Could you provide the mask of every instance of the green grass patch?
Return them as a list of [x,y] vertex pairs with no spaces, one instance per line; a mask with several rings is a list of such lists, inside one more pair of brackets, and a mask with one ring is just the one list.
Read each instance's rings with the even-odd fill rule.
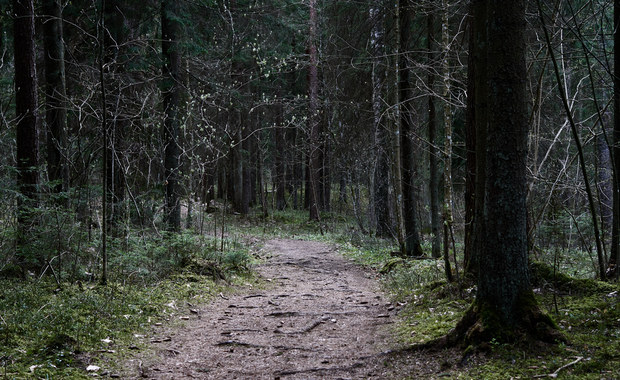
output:
[[[254,260],[247,249],[240,244],[229,251],[221,252],[214,250],[209,240],[188,234],[163,237],[159,245],[152,241],[147,244],[128,246],[125,256],[114,250],[111,281],[107,286],[100,286],[95,280],[58,283],[51,277],[0,280],[0,375],[9,378],[68,378],[75,379],[92,377],[85,369],[90,365],[101,366],[100,374],[111,369],[134,349],[147,349],[148,335],[156,324],[180,323],[180,316],[191,316],[190,308],[204,303],[221,292],[229,291],[232,286],[256,281],[251,268]],[[164,264],[148,261],[169,257],[167,270],[163,270]]]

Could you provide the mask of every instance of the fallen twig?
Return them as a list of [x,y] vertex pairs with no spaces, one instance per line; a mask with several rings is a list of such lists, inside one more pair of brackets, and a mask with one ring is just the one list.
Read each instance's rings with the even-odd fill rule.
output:
[[253,348],[266,348],[265,346],[259,345],[243,342],[231,340],[226,340],[228,341],[224,341],[216,343],[215,346],[237,346]]
[[546,377],[557,378],[558,375],[560,371],[576,364],[582,360],[583,360],[583,357],[576,357],[576,360],[575,360],[560,367],[555,371],[552,373],[548,374],[536,375],[532,377],[534,378],[544,378]]
[[337,367],[318,367],[298,370],[294,370],[278,371],[274,373],[277,376],[287,376],[308,373],[324,372],[333,371],[341,371],[345,372],[357,368],[361,367],[365,364],[362,362],[356,362],[349,366]]

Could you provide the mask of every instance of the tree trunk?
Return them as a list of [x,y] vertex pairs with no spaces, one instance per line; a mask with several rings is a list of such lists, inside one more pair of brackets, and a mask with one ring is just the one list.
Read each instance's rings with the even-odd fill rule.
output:
[[125,137],[127,126],[127,116],[123,107],[124,101],[122,91],[123,84],[122,75],[125,69],[123,64],[125,51],[124,45],[127,39],[127,33],[124,16],[126,10],[122,8],[125,4],[117,0],[107,0],[104,4],[105,27],[104,34],[104,69],[106,73],[106,85],[107,101],[105,112],[109,112],[106,125],[107,131],[107,140],[105,144],[107,162],[106,166],[108,206],[108,226],[110,230],[118,232],[115,228],[124,216],[125,189],[126,185],[123,167]]
[[382,93],[384,86],[385,66],[381,57],[384,53],[382,43],[384,35],[383,12],[381,8],[382,1],[376,0],[370,10],[370,20],[373,26],[370,39],[371,51],[373,62],[371,78],[372,80],[372,96],[373,120],[375,135],[375,143],[376,160],[374,174],[373,199],[374,197],[374,216],[376,220],[376,236],[386,238],[391,236],[391,221],[389,203],[389,164],[387,148],[388,138],[387,130],[382,118],[383,108]]
[[17,242],[20,247],[27,241],[27,234],[32,221],[31,211],[37,204],[39,179],[38,156],[37,101],[37,81],[35,61],[34,9],[32,0],[13,0],[13,12],[15,16],[13,21],[14,33],[15,100],[17,123],[16,136],[17,182],[21,196],[18,203],[18,218],[19,232]]
[[[444,187],[443,209],[444,233],[443,245],[445,269],[448,281],[452,281],[452,275],[450,266],[449,255],[450,237],[452,233],[453,214],[452,185],[452,118],[450,102],[451,102],[451,83],[449,61],[450,43],[448,9],[448,0],[443,0],[442,27],[442,46],[443,54],[442,71],[443,87],[442,91],[444,110],[443,108],[444,128],[444,169],[443,173]],[[455,268],[458,263],[455,262]]]
[[479,257],[484,247],[485,225],[484,213],[486,170],[486,147],[488,123],[488,107],[487,102],[488,98],[487,53],[487,31],[486,27],[487,11],[487,0],[476,0],[472,3],[473,23],[473,49],[472,54],[474,62],[473,78],[474,84],[474,93],[473,102],[474,106],[475,150],[475,170],[474,195],[475,201],[474,206],[472,248],[466,263],[466,271],[473,273],[479,273]]
[[392,166],[394,200],[397,240],[399,245],[399,249],[402,254],[406,254],[403,215],[403,201],[402,178],[401,149],[401,129],[400,102],[399,104],[400,92],[399,88],[400,82],[399,77],[400,71],[399,66],[400,44],[401,35],[400,24],[400,6],[397,4],[395,8],[394,22],[395,42],[393,53],[392,76],[391,80],[392,88],[393,103],[390,114],[390,120],[392,136],[391,144],[392,148],[391,162]]
[[434,59],[433,45],[434,37],[434,17],[431,11],[427,17],[427,46],[429,63],[428,76],[428,86],[431,92],[428,96],[428,124],[429,146],[429,164],[430,170],[429,181],[430,203],[431,222],[432,244],[432,258],[439,258],[441,255],[441,226],[439,210],[439,180],[438,163],[439,151],[437,148],[437,125],[435,103],[435,97],[433,93],[435,78],[433,71]]
[[253,176],[250,164],[253,153],[252,140],[250,127],[251,121],[246,113],[246,126],[242,128],[242,143],[240,144],[242,148],[241,153],[241,163],[242,185],[241,189],[242,197],[241,201],[242,201],[239,211],[242,215],[248,215],[253,196],[252,192],[253,184],[252,178]]
[[618,267],[620,256],[620,152],[620,30],[620,0],[614,0],[614,65],[613,86],[614,90],[613,103],[614,116],[613,121],[613,146],[612,150],[613,170],[613,210],[612,239],[610,256],[606,276],[609,278],[618,278],[620,274]]
[[318,196],[320,155],[319,134],[320,124],[318,110],[318,57],[316,43],[317,15],[316,0],[310,0],[309,44],[308,48],[310,60],[308,77],[309,97],[309,125],[308,178],[309,192],[308,197],[309,201],[310,219],[318,221],[320,217],[319,212],[319,201]]
[[417,220],[417,210],[414,178],[414,154],[413,137],[414,133],[412,107],[410,103],[411,93],[410,73],[408,63],[409,40],[411,23],[411,11],[406,0],[399,0],[400,32],[400,46],[402,51],[399,57],[399,68],[400,72],[399,87],[400,121],[401,131],[400,135],[401,141],[402,184],[403,204],[403,214],[405,234],[405,252],[407,256],[422,256],[423,252],[421,246]]
[[283,126],[283,106],[279,104],[277,111],[277,124],[274,129],[275,139],[275,146],[276,150],[275,155],[275,166],[276,200],[276,210],[284,210],[286,207],[286,161],[287,153],[285,135],[285,130]]
[[525,44],[525,0],[489,1],[487,22],[488,34],[487,56],[488,90],[488,120],[484,217],[485,221],[484,249],[480,253],[480,270],[478,276],[477,306],[484,325],[493,336],[507,337],[520,328],[533,330],[539,328],[532,316],[538,316],[539,312],[531,287],[528,269],[526,215],[527,178],[526,173],[528,125],[527,127]]
[[475,151],[476,147],[475,130],[475,92],[476,88],[474,79],[475,68],[478,62],[474,59],[475,39],[475,28],[473,8],[473,1],[470,5],[469,34],[468,33],[469,44],[469,51],[467,67],[467,74],[468,78],[467,85],[467,97],[465,125],[466,164],[465,171],[465,210],[464,233],[464,270],[468,273],[470,267],[469,263],[474,250],[473,245],[474,215],[475,205],[475,186],[476,158]]
[[328,212],[332,211],[331,210],[331,147],[329,135],[330,126],[329,107],[326,106],[324,111],[325,119],[321,139],[321,158],[320,181],[320,189],[321,187],[320,195],[321,199],[320,200],[321,210]]
[[68,167],[64,158],[66,154],[66,134],[67,124],[65,71],[62,18],[61,4],[59,0],[43,0],[43,12],[46,18],[43,24],[44,30],[45,71],[46,87],[45,91],[46,101],[47,147],[47,163],[49,180],[53,192],[67,191],[69,178]]
[[607,240],[609,232],[613,223],[613,201],[612,164],[610,154],[610,148],[606,141],[603,134],[599,134],[596,138],[596,165],[597,177],[596,181],[598,189],[602,231],[604,235],[603,240]]
[[474,77],[476,88],[481,85],[488,89],[488,119],[485,194],[486,200],[484,212],[485,224],[484,249],[478,252],[480,266],[476,299],[454,330],[440,343],[455,344],[461,342],[472,344],[494,340],[498,342],[513,342],[525,336],[528,342],[532,339],[553,342],[564,339],[555,329],[553,321],[540,311],[531,287],[528,269],[526,212],[527,182],[526,174],[528,129],[526,111],[525,16],[526,0],[489,1],[486,16],[480,21],[487,25],[486,54],[488,69],[487,83],[480,83],[480,77]]
[[179,117],[181,97],[180,79],[181,59],[179,41],[180,31],[178,3],[173,0],[162,0],[161,9],[162,33],[163,77],[163,105],[165,114],[164,119],[163,132],[165,148],[164,156],[165,178],[165,219],[167,227],[170,231],[179,231],[181,226],[179,185],[180,175]]

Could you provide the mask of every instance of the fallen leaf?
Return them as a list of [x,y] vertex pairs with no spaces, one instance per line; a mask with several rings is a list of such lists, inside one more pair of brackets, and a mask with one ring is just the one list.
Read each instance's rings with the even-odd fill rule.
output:
[[100,367],[95,365],[89,365],[86,369],[87,372],[95,372],[100,370]]

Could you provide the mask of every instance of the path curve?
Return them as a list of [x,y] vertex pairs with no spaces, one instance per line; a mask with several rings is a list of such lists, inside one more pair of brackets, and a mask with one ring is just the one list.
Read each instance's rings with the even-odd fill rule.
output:
[[266,242],[263,250],[270,253],[268,261],[257,268],[260,275],[274,284],[266,289],[254,290],[215,301],[205,306],[198,318],[188,321],[186,326],[174,332],[169,342],[159,342],[156,360],[140,369],[140,377],[156,379],[343,379],[375,378],[383,372],[372,357],[386,349],[389,335],[387,325],[391,323],[394,310],[385,299],[372,275],[339,254],[327,244],[309,241],[277,239]]

